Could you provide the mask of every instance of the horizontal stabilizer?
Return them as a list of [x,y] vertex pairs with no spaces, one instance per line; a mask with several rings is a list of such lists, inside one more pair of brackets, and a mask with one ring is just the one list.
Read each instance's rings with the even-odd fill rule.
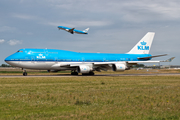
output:
[[166,56],[168,54],[162,54],[164,55],[159,55],[147,57],[137,58],[137,59],[141,60],[145,60],[151,58],[157,57]]
[[128,61],[129,64],[133,64],[144,63],[160,63],[162,61]]

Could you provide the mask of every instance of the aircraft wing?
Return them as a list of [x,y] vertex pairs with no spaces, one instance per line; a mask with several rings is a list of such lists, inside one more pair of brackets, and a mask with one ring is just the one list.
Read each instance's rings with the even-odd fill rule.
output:
[[69,29],[68,32],[70,32],[72,35],[74,33],[74,29],[76,28],[71,28],[73,29]]
[[68,63],[66,64],[60,64],[60,67],[76,67],[82,65],[92,65],[92,63]]
[[128,61],[129,64],[134,63],[132,64],[137,63],[137,64],[140,63],[158,63],[162,61]]
[[83,62],[77,63],[79,62],[73,63],[58,63],[53,65],[52,68],[64,67],[69,68],[76,68],[80,66],[89,66],[93,68],[94,70],[99,71],[103,70],[106,71],[112,69],[113,64],[114,65],[123,64],[126,66],[126,69],[131,66],[134,65],[141,63],[143,64],[144,63],[155,63],[166,62],[170,62],[175,58],[173,57],[167,60],[161,61],[121,61],[105,62]]
[[99,63],[101,62],[89,63],[86,62],[82,63],[67,63],[59,64],[61,63],[55,64],[52,66],[50,67],[55,68],[62,67],[71,68],[75,68],[79,66],[83,66],[81,65],[86,66],[90,66],[94,68],[94,70],[95,68],[97,72],[98,71],[102,70],[107,71],[109,69],[111,69],[111,64],[112,66],[113,62]]

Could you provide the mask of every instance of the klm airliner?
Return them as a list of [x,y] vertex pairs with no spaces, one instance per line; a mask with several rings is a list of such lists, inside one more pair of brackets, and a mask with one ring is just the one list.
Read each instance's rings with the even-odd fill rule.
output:
[[159,55],[153,56],[149,53],[151,46],[155,33],[151,32],[149,32],[127,53],[122,54],[100,53],[84,53],[68,51],[64,50],[48,49],[33,49],[27,48],[18,50],[17,52],[11,55],[5,59],[5,62],[13,66],[22,68],[24,70],[23,75],[26,77],[27,73],[25,69],[36,69],[41,70],[56,71],[71,70],[71,75],[78,75],[78,73],[82,73],[82,75],[94,75],[94,71],[99,71],[103,70],[105,71],[111,69],[114,71],[124,71],[129,69],[134,65],[141,63],[162,62],[160,61],[148,61],[150,60],[154,57],[164,56],[167,54],[163,55]]
[[60,29],[63,30],[64,30],[72,34],[76,33],[79,34],[89,34],[87,33],[89,29],[89,28],[86,29],[82,31],[80,30],[76,30],[75,28],[71,28],[62,26],[58,26],[59,31]]

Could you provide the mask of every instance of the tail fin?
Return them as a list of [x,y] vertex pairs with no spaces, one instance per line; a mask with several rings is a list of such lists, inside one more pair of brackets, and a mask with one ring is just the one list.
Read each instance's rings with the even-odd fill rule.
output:
[[153,32],[148,32],[134,47],[127,53],[130,54],[149,54],[149,53],[151,46],[155,33]]
[[86,29],[82,31],[85,32],[87,33],[89,29],[89,28]]

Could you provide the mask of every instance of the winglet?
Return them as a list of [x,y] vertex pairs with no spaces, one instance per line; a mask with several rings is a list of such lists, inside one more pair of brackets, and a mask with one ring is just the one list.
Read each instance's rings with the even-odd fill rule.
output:
[[170,62],[176,57],[172,57],[172,58],[162,61],[160,62]]

